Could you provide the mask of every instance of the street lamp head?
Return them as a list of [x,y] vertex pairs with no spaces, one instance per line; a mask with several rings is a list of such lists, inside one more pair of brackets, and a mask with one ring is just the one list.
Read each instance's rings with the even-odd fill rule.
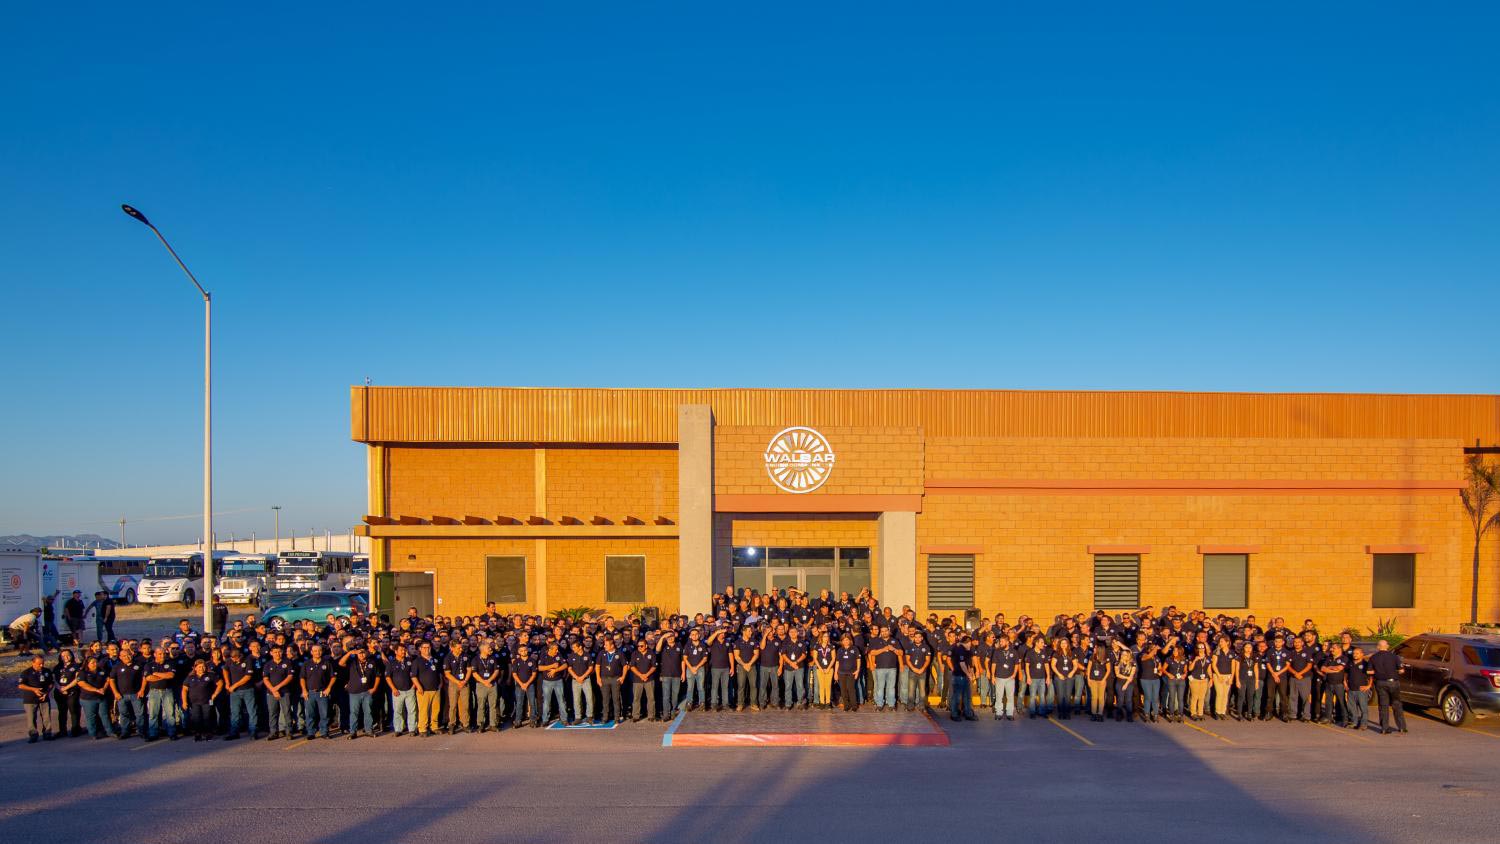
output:
[[131,217],[148,226],[152,226],[150,222],[144,214],[129,204],[122,204],[121,207],[124,212]]

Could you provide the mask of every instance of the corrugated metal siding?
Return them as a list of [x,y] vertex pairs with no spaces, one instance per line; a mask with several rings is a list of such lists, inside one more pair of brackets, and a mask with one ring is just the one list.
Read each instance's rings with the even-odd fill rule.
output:
[[677,407],[683,404],[710,404],[718,425],[753,426],[788,425],[922,428],[927,436],[1418,438],[1500,441],[1500,396],[1428,395],[888,390],[709,390],[407,387],[354,387],[352,393],[352,438],[366,442],[676,443]]
[[968,609],[974,607],[974,557],[970,555],[933,555],[928,558],[928,569],[927,608],[932,609]]
[[1140,585],[1139,581],[1140,559],[1138,555],[1097,555],[1094,559],[1094,606],[1098,609],[1134,609],[1140,607]]

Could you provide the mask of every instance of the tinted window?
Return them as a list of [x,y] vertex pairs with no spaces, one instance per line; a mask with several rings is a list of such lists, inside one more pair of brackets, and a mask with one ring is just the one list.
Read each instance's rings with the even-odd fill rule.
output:
[[1494,669],[1500,669],[1500,648],[1488,647],[1462,646],[1461,650],[1467,662],[1471,665]]
[[605,556],[605,569],[606,602],[619,603],[643,603],[646,599],[646,576],[644,556]]
[[1429,646],[1424,656],[1424,659],[1438,662],[1447,662],[1451,653],[1451,649],[1448,642],[1434,641]]
[[1408,553],[1395,554],[1374,554],[1372,577],[1373,585],[1372,608],[1413,608],[1414,602],[1415,555]]
[[1404,642],[1395,648],[1394,652],[1407,660],[1413,660],[1422,658],[1422,650],[1427,641],[1420,639],[1412,639]]

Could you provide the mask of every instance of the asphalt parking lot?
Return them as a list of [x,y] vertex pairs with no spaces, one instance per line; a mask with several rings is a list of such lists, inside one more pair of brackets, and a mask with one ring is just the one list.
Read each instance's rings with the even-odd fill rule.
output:
[[663,748],[662,725],[631,724],[612,731],[522,731],[452,737],[204,744],[74,739],[28,746],[19,714],[0,717],[0,761],[9,776],[0,815],[0,840],[203,842],[212,840],[549,841],[840,841],[908,836],[975,840],[1022,839],[1274,841],[1495,841],[1500,825],[1500,724],[1458,730],[1416,714],[1407,735],[1380,736],[1318,726],[1206,722],[1201,731],[1182,725],[1028,721],[942,724],[953,745],[933,748]]

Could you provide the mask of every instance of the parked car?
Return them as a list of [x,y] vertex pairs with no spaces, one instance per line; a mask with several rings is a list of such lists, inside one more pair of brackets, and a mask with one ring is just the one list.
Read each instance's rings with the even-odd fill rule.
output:
[[1401,680],[1401,696],[1404,704],[1422,707],[1438,707],[1444,720],[1452,726],[1469,724],[1473,718],[1500,715],[1500,636],[1428,633],[1408,639],[1394,649],[1402,658],[1406,668]]
[[264,612],[261,618],[267,624],[278,617],[285,623],[299,623],[306,619],[322,625],[330,614],[336,617],[349,616],[352,611],[367,613],[367,594],[363,592],[337,590],[306,593],[286,604],[274,607]]

